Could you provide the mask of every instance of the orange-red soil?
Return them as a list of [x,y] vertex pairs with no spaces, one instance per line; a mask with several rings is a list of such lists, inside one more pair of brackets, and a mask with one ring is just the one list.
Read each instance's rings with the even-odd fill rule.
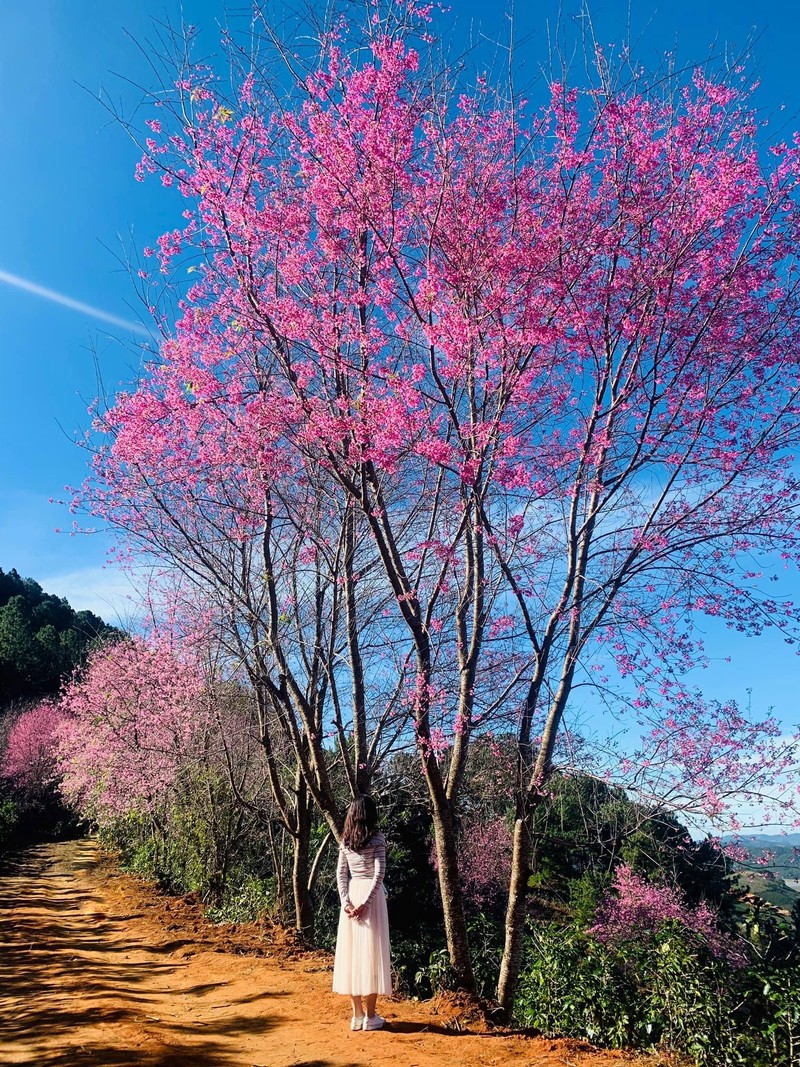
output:
[[543,1039],[489,1030],[480,1020],[470,1019],[455,1001],[421,1003],[397,998],[380,1002],[389,1025],[382,1031],[354,1034],[348,1029],[348,1004],[330,991],[331,958],[327,953],[305,951],[280,928],[213,926],[193,902],[163,896],[145,882],[118,872],[92,840],[42,845],[27,851],[0,879],[0,1064],[166,1067],[431,1067],[454,1062],[469,1067],[601,1067],[634,1062],[656,1067],[659,1057],[635,1059],[621,1052],[596,1051],[581,1042]]

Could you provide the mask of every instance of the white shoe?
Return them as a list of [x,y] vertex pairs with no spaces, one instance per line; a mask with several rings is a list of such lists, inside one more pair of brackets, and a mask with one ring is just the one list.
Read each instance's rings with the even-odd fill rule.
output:
[[366,1017],[362,1015],[358,1016],[355,1015],[351,1017],[350,1028],[353,1031],[358,1031],[363,1029],[364,1021]]
[[363,1026],[364,1031],[368,1031],[381,1029],[385,1025],[386,1019],[376,1014],[373,1016],[365,1016]]

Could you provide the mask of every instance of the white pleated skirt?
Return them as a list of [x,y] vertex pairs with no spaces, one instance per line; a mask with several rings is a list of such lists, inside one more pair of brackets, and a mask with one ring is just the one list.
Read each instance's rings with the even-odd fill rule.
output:
[[[350,918],[341,908],[338,927],[333,978],[333,991],[345,995],[363,996],[371,994],[388,995],[392,993],[388,917],[385,893],[382,886],[377,891],[370,905],[368,914],[359,919]],[[368,897],[372,883],[371,878],[351,878],[349,885],[350,902],[357,907]]]

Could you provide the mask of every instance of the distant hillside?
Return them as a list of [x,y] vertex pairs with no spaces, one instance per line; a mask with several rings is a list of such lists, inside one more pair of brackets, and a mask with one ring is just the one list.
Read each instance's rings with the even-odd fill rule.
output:
[[15,569],[5,572],[0,568],[0,708],[16,700],[41,697],[56,693],[62,681],[84,657],[88,648],[95,642],[121,632],[89,611],[75,611],[65,599],[46,593],[35,580],[21,577]]
[[767,847],[780,846],[800,846],[800,832],[793,832],[784,834],[759,834],[746,836],[746,844],[750,844]]
[[800,833],[790,833],[785,835],[747,835],[740,838],[726,838],[725,841],[735,840],[738,846],[743,846],[748,852],[750,858],[738,865],[745,868],[771,872],[778,876],[791,879],[800,879]]
[[784,911],[791,911],[793,907],[800,899],[800,893],[786,884],[782,878],[768,871],[758,870],[738,870],[738,879],[741,886],[748,892],[752,893],[778,908]]
[[789,912],[800,899],[800,894],[794,886],[800,885],[800,833],[781,834],[757,834],[725,839],[745,848],[749,854],[749,859],[735,862],[735,867],[739,883],[743,888],[782,910]]

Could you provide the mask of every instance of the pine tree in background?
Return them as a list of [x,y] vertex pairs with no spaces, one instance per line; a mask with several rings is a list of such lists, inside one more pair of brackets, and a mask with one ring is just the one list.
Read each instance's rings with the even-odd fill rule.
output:
[[37,582],[29,578],[22,579],[14,568],[7,573],[0,569],[0,709],[14,701],[53,695],[95,642],[120,633],[117,629],[108,625],[91,611],[75,611],[65,599],[45,592]]

